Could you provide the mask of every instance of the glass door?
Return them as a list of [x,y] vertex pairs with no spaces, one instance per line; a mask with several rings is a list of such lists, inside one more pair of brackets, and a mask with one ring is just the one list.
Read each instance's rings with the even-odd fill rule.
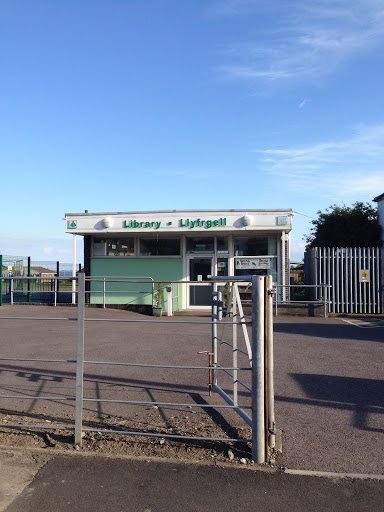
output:
[[189,287],[189,307],[205,307],[211,305],[211,283],[206,281],[212,276],[213,257],[196,257],[194,256],[189,258],[189,277],[190,281],[197,281],[197,283],[191,284]]

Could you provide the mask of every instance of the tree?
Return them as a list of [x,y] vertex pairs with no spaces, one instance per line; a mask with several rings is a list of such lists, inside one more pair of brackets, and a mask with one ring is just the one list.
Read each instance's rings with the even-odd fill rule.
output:
[[310,234],[305,237],[307,243],[306,250],[315,247],[380,247],[382,243],[381,238],[381,227],[379,223],[377,208],[372,206],[367,203],[355,202],[351,207],[332,205],[323,212],[318,210],[318,219],[312,221],[311,224]]

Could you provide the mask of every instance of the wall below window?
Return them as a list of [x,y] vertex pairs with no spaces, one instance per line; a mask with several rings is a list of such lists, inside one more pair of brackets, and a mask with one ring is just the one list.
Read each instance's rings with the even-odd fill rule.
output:
[[[116,277],[151,277],[156,281],[162,281],[165,283],[173,281],[179,281],[183,279],[183,258],[133,258],[91,258],[91,276],[94,277],[100,276],[105,277],[111,276]],[[105,300],[106,304],[148,305],[152,305],[152,285],[149,283],[106,283],[106,295]],[[91,282],[91,289],[90,304],[103,304],[103,282]],[[177,287],[179,290],[179,303],[181,308],[182,300],[182,286],[173,285],[174,289],[174,295],[177,296]],[[163,306],[166,307],[166,293],[164,290],[164,297]],[[176,303],[174,300],[174,308],[176,308]]]

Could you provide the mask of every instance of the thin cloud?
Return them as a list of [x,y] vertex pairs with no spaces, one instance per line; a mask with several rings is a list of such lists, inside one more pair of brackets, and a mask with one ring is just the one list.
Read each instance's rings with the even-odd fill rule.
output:
[[237,16],[251,9],[251,15],[261,15],[268,9],[269,31],[258,30],[258,36],[253,40],[233,43],[226,48],[225,55],[233,61],[219,66],[218,71],[226,78],[259,82],[269,82],[286,80],[311,81],[339,71],[344,62],[358,54],[363,54],[384,45],[384,8],[381,0],[308,0],[304,3],[297,0],[289,3],[289,7],[281,2],[267,4],[266,0],[243,2],[234,0],[217,4],[222,7],[221,14]]
[[259,71],[249,66],[227,66],[220,68],[224,71],[229,74],[232,78],[249,79],[267,79],[272,81],[275,80],[279,80],[283,78],[289,78],[293,76],[292,73],[285,70],[272,69],[268,70]]
[[207,13],[213,16],[234,16],[243,15],[253,11],[260,2],[257,0],[222,0],[209,5],[206,9]]
[[351,197],[358,195],[376,194],[384,189],[384,124],[370,127],[361,127],[349,138],[344,140],[323,142],[301,147],[278,148],[256,149],[262,169],[270,174],[285,178],[287,187],[295,189],[299,187],[306,191],[314,191],[327,194],[336,192]]
[[219,171],[214,171],[201,169],[181,170],[163,169],[159,169],[152,172],[162,176],[179,176],[185,179],[193,178],[194,179],[210,177],[216,178],[218,177],[231,176],[231,172]]

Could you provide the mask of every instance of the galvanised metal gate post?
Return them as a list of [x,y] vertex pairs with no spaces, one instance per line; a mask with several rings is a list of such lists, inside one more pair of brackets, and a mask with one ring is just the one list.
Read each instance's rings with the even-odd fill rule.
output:
[[266,364],[266,373],[267,391],[266,402],[268,410],[267,418],[268,438],[269,443],[268,446],[272,451],[275,447],[275,421],[274,398],[274,354],[273,331],[273,297],[274,293],[273,282],[273,277],[270,275],[265,278],[265,333],[266,339],[265,339],[267,359]]
[[[232,326],[232,358],[234,370],[233,371],[233,401],[235,406],[238,406],[238,370],[236,369],[238,365],[238,357],[237,334],[237,327],[238,321],[236,297],[236,293],[233,293],[232,300],[232,317],[233,321]],[[234,283],[233,286],[237,288],[237,283]]]
[[85,277],[84,273],[78,273],[78,334],[77,341],[77,351],[76,384],[76,395],[75,418],[75,445],[81,446],[82,440],[82,422],[83,400],[83,385],[84,363],[84,328],[85,306]]
[[218,319],[219,305],[218,288],[217,283],[213,283],[212,302],[212,344],[211,351],[213,355],[213,362],[212,360],[214,370],[213,373],[213,385],[217,385],[217,373],[216,369],[218,360],[217,353],[217,323]]
[[265,311],[264,302],[264,283],[265,277],[261,276],[252,276],[252,457],[255,462],[260,463],[264,463],[266,459],[265,448],[265,371],[264,351],[265,321],[264,315]]

